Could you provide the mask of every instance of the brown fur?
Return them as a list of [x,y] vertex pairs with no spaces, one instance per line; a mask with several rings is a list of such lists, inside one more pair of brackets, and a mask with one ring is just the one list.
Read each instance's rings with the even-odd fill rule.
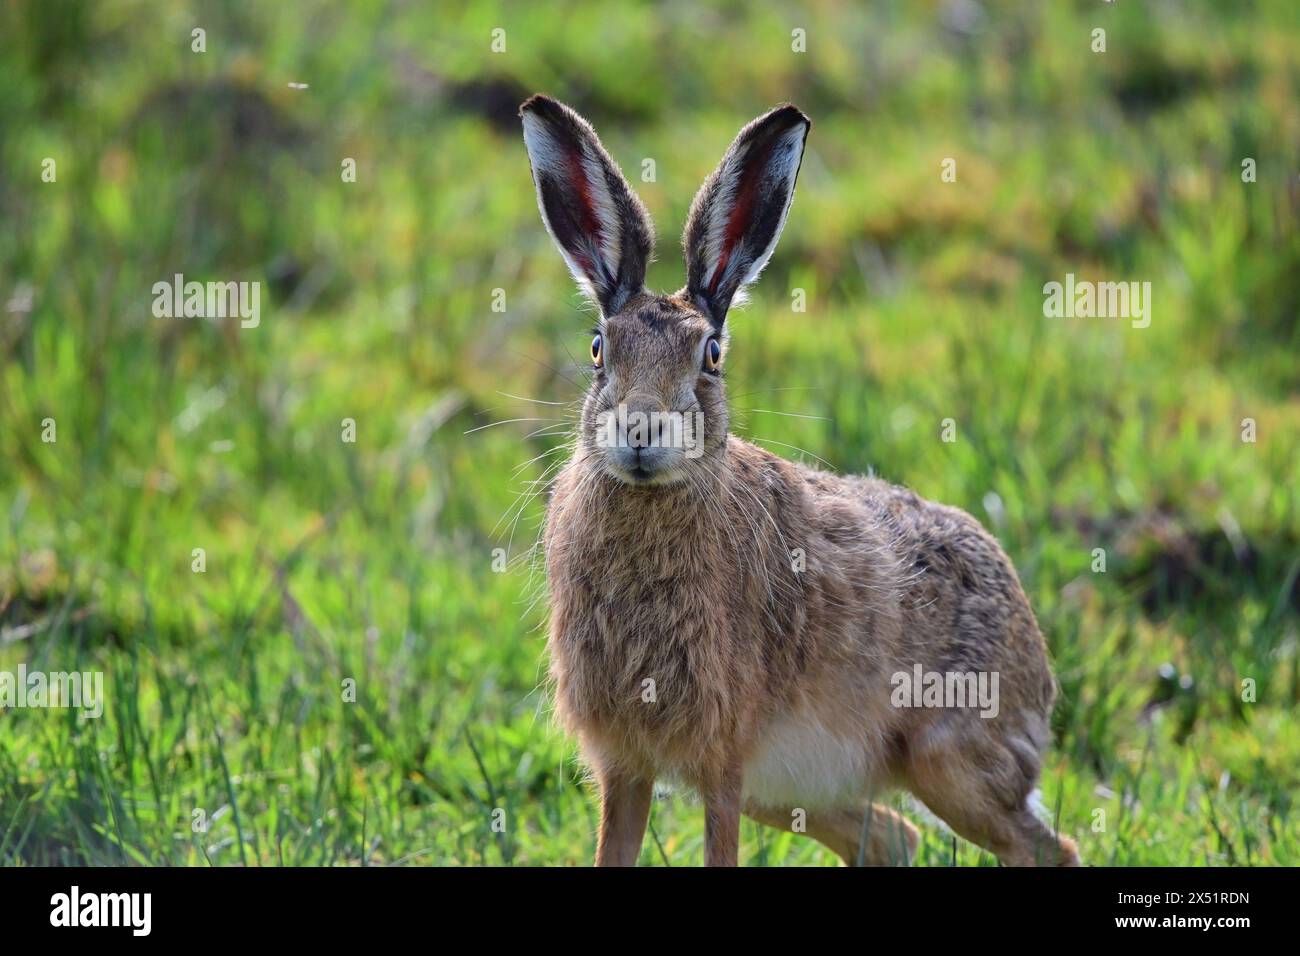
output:
[[[699,368],[700,343],[721,332],[722,318],[689,286],[671,297],[638,292],[601,324],[606,357],[585,400],[574,456],[554,483],[543,537],[551,601],[549,649],[559,717],[579,741],[603,795],[597,864],[632,865],[639,852],[655,780],[676,781],[701,795],[706,815],[706,860],[711,866],[737,863],[740,814],[787,829],[803,810],[807,831],[849,862],[907,862],[918,843],[914,826],[869,796],[891,786],[905,786],[958,832],[1010,864],[1077,863],[1074,845],[1040,822],[1026,807],[1048,739],[1054,688],[1044,643],[1013,568],[995,539],[968,515],[872,477],[836,476],[792,463],[729,434],[723,381]],[[700,458],[678,460],[653,482],[630,482],[595,441],[597,418],[620,402],[632,407],[704,412],[705,450]],[[983,719],[975,709],[893,707],[891,676],[919,664],[927,671],[996,672],[1000,677],[999,714]],[[687,235],[708,232],[693,221]],[[813,771],[795,766],[807,754]]]

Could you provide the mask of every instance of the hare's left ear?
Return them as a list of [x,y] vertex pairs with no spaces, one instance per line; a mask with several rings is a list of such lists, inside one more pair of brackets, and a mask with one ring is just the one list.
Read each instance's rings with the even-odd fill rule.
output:
[[736,294],[762,271],[773,252],[787,217],[811,121],[798,108],[787,104],[761,116],[743,128],[728,149],[716,170],[707,178],[692,202],[683,238],[687,269],[687,294],[719,329]]
[[646,270],[653,248],[653,228],[648,214],[591,127],[577,112],[551,98],[538,93],[521,105],[520,113],[539,206],[545,224],[580,287],[596,301],[605,317],[617,313],[630,298],[643,290]]

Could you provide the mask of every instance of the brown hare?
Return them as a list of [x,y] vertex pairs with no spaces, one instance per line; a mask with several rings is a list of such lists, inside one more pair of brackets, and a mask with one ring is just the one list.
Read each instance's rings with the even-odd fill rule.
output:
[[[814,836],[850,863],[907,863],[919,839],[912,824],[871,797],[889,787],[905,787],[955,830],[1010,865],[1077,864],[1076,849],[1030,809],[1055,693],[1046,648],[1013,567],[995,539],[971,516],[875,478],[833,475],[793,463],[730,435],[722,371],[728,346],[727,312],[771,257],[790,208],[810,122],[797,107],[783,105],[745,125],[693,200],[683,235],[687,285],[670,296],[643,287],[654,235],[648,214],[584,118],[552,98],[537,94],[520,111],[540,212],[568,267],[602,314],[590,348],[594,375],[583,407],[573,457],[554,482],[543,535],[551,609],[549,648],[558,715],[578,740],[601,791],[597,865],[633,865],[639,854],[656,779],[697,791],[706,812],[705,858],[709,865],[737,864],[740,816]],[[994,699],[974,701],[976,676]]]

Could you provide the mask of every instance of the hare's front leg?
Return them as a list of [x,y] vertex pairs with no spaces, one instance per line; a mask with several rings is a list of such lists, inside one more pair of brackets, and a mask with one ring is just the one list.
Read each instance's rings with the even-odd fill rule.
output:
[[711,867],[735,867],[738,863],[739,837],[739,825],[741,812],[743,775],[743,769],[738,762],[721,771],[704,789],[703,795],[705,806],[705,864]]
[[600,823],[596,859],[596,866],[635,866],[647,825],[653,785],[653,780],[636,777],[620,771],[599,773],[601,794]]

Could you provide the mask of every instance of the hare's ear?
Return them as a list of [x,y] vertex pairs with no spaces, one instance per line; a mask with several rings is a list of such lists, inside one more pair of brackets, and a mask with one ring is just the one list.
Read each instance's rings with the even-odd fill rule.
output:
[[570,108],[544,95],[534,95],[519,108],[541,216],[580,287],[597,303],[606,317],[619,311],[630,297],[643,290],[646,268],[653,249],[653,228],[649,216],[588,123]]
[[791,205],[810,120],[795,107],[787,104],[761,116],[742,129],[725,154],[716,170],[706,179],[693,201],[682,238],[687,267],[687,293],[695,304],[720,328],[736,294],[756,277],[771,257]]

